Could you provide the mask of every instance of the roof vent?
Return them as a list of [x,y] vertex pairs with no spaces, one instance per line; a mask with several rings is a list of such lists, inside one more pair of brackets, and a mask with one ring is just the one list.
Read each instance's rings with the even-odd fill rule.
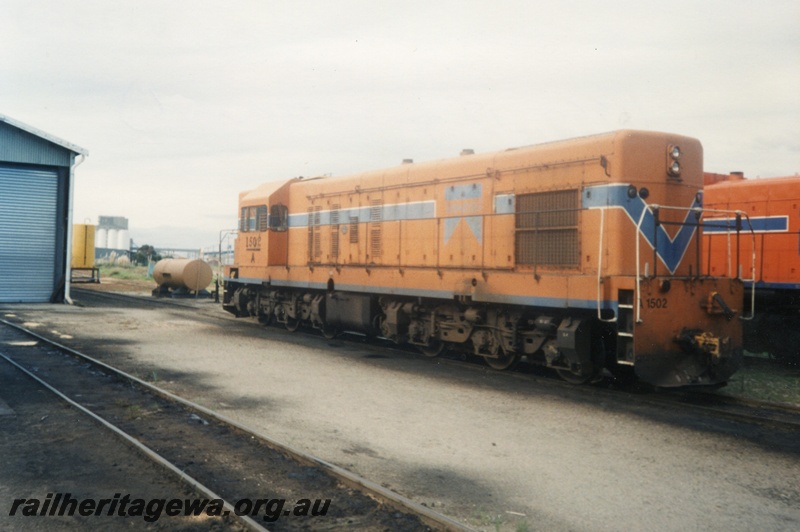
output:
[[402,160],[402,164],[411,164],[413,163],[413,159],[409,158],[407,158]]
[[472,149],[462,149],[460,153],[461,156],[469,155],[473,155],[474,154],[474,150]]

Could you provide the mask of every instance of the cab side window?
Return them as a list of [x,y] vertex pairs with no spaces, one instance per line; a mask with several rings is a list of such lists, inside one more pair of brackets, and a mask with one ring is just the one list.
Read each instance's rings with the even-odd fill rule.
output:
[[264,206],[250,207],[242,207],[239,222],[239,230],[243,232],[263,232],[267,230],[268,224],[268,215],[267,206],[263,205]]
[[254,207],[248,207],[247,228],[247,232],[254,232],[258,226],[256,225],[257,219],[257,209]]
[[271,205],[269,220],[269,224],[270,230],[278,232],[284,232],[288,230],[288,209],[285,205],[277,204],[272,206]]

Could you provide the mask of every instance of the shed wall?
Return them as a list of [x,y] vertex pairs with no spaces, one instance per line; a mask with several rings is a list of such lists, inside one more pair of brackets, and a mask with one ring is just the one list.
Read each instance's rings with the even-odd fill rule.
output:
[[20,163],[66,167],[71,166],[73,154],[68,150],[43,138],[34,135],[0,121],[0,162]]

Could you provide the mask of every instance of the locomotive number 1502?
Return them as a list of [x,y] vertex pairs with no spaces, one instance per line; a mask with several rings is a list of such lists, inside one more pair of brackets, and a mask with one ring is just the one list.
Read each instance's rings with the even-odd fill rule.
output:
[[255,251],[260,250],[261,246],[261,235],[255,236],[246,236],[246,249]]
[[665,298],[647,298],[642,301],[642,307],[646,306],[646,308],[651,309],[668,309],[668,300]]

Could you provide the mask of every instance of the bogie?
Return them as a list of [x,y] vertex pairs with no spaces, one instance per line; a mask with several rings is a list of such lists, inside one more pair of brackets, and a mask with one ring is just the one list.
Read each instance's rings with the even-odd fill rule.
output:
[[449,345],[455,350],[480,357],[493,369],[504,370],[513,367],[525,356],[532,363],[555,369],[568,382],[585,382],[602,370],[602,358],[592,354],[590,346],[602,345],[602,339],[591,336],[595,327],[591,318],[576,316],[536,316],[524,313],[526,309],[488,305],[467,306],[456,303],[420,299],[414,300],[369,297],[359,294],[336,292],[319,293],[264,289],[259,291],[251,287],[230,285],[234,292],[233,300],[238,313],[255,317],[262,323],[278,322],[293,333],[302,326],[320,330],[325,338],[331,339],[343,331],[363,333],[377,330],[379,335],[398,344],[413,344],[427,357],[439,356]]

